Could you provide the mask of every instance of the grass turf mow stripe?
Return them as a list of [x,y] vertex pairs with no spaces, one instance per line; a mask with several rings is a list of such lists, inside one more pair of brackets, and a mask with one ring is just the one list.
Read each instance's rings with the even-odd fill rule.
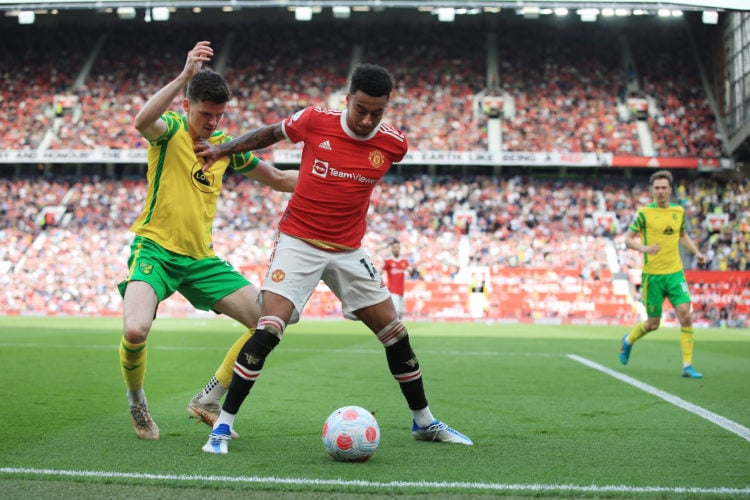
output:
[[567,357],[578,362],[611,376],[643,391],[656,396],[680,408],[695,414],[739,436],[746,440],[750,441],[750,429],[738,423],[721,416],[694,404],[688,402],[678,397],[639,381],[633,378],[577,355],[572,354],[568,354]]
[[159,481],[192,481],[230,483],[271,484],[284,484],[314,486],[343,486],[366,487],[376,489],[409,488],[432,488],[438,490],[473,489],[484,490],[541,492],[546,491],[604,493],[648,493],[703,494],[711,495],[720,494],[737,495],[750,493],[750,488],[728,488],[664,487],[656,486],[634,487],[623,485],[611,485],[601,486],[591,485],[583,486],[567,484],[512,484],[496,483],[397,481],[387,482],[294,478],[240,476],[214,476],[108,472],[104,471],[83,471],[3,467],[1,467],[0,474],[16,474],[67,477],[81,477],[113,479],[141,479]]

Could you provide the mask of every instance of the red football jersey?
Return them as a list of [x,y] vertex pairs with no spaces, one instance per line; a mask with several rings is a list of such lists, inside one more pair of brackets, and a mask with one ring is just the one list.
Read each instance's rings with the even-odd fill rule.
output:
[[346,111],[308,107],[287,118],[282,124],[283,132],[288,139],[295,143],[304,141],[297,185],[279,224],[279,230],[289,235],[308,240],[330,250],[359,248],[366,229],[366,218],[372,190],[393,164],[402,160],[408,149],[407,139],[402,132],[383,122],[367,137],[359,137],[346,126]]
[[390,257],[384,260],[384,271],[387,277],[387,285],[390,292],[399,295],[404,295],[405,289],[405,273],[409,265],[408,259],[402,258],[398,259]]

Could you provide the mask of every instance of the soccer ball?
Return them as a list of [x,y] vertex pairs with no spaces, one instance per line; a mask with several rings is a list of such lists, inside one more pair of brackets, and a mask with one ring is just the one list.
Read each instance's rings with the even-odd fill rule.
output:
[[345,406],[334,411],[326,420],[322,429],[322,440],[328,454],[336,461],[349,462],[365,462],[373,455],[379,445],[380,437],[380,432],[378,424],[374,416],[367,410],[358,406]]

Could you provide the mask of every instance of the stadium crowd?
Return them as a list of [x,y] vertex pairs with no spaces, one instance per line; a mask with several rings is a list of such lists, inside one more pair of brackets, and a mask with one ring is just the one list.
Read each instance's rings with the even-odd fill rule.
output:
[[[531,30],[526,22],[499,18],[475,25],[396,22],[386,30],[376,22],[346,29],[321,22],[297,23],[256,20],[230,25],[171,23],[168,31],[155,24],[117,22],[100,27],[3,25],[6,50],[0,52],[0,146],[6,150],[60,149],[145,149],[144,141],[132,126],[133,112],[168,79],[201,32],[217,33],[215,68],[225,74],[235,94],[222,125],[232,135],[278,120],[307,105],[340,107],[350,65],[359,60],[378,62],[393,71],[397,85],[386,120],[409,134],[411,150],[485,151],[489,148],[488,121],[481,99],[485,94],[500,97],[501,148],[513,152],[580,152],[646,155],[649,141],[656,156],[715,158],[725,155],[688,35],[682,24],[564,24]],[[575,270],[586,281],[605,272],[639,270],[643,256],[624,249],[622,236],[638,206],[650,201],[647,184],[621,180],[548,180],[517,176],[391,177],[374,189],[366,246],[376,252],[396,237],[413,260],[414,274],[426,282],[450,282],[459,270],[459,255],[465,255],[470,265],[503,268]],[[113,285],[123,277],[130,227],[147,191],[143,180],[90,177],[52,180],[47,178],[0,178],[0,235],[7,244],[0,248],[0,310],[73,314],[86,313],[119,314],[120,298]],[[708,270],[747,270],[750,206],[748,181],[721,182],[709,177],[682,178],[674,193],[687,210],[691,234],[709,257]],[[262,280],[277,218],[286,200],[284,195],[229,176],[214,230],[217,253],[237,266],[256,284]],[[649,114],[638,125],[627,107],[627,92],[634,90],[649,98]],[[737,310],[704,306],[698,312],[707,318],[731,323]],[[713,285],[706,284],[699,297],[714,297]],[[180,308],[179,298],[163,306]]]
[[[607,181],[551,181],[517,176],[504,178],[481,176],[466,178],[421,176],[403,179],[391,177],[376,187],[371,205],[370,228],[365,246],[375,252],[386,250],[388,240],[398,238],[416,270],[414,274],[425,282],[451,282],[459,270],[459,253],[466,252],[469,265],[487,266],[492,270],[511,268],[574,270],[585,279],[596,279],[605,271],[610,273],[640,268],[642,255],[625,250],[621,238],[638,206],[649,199],[647,184],[618,184]],[[6,244],[0,249],[0,310],[70,314],[91,313],[118,314],[121,301],[114,285],[123,278],[130,237],[129,228],[146,196],[145,180],[87,178],[61,180],[0,178],[0,235]],[[686,207],[694,240],[710,257],[707,270],[746,270],[750,240],[750,180],[722,183],[710,177],[679,182],[676,200]],[[258,284],[262,281],[278,217],[288,197],[234,175],[226,177],[224,194],[220,199],[214,233],[216,251]],[[715,227],[706,223],[708,215],[727,214],[726,223]],[[461,249],[463,235],[470,235],[468,248]],[[716,314],[709,305],[700,309],[708,316]],[[712,290],[703,288],[701,296],[711,297]],[[691,261],[685,268],[698,269]],[[729,303],[725,315],[733,313]],[[608,212],[614,217],[597,217]]]
[[[635,123],[626,110],[625,89],[634,77],[654,102],[647,120],[655,154],[668,157],[685,156],[712,158],[722,156],[722,147],[709,103],[690,53],[683,49],[689,45],[682,26],[661,26],[657,31],[580,25],[530,31],[527,25],[514,23],[468,29],[464,26],[399,24],[384,31],[374,24],[357,33],[316,24],[259,23],[248,31],[265,34],[246,41],[237,31],[219,30],[230,35],[214,42],[220,56],[216,65],[230,80],[237,96],[224,124],[232,135],[261,124],[273,122],[308,104],[339,107],[349,66],[355,59],[376,61],[393,71],[398,85],[388,119],[412,137],[412,150],[488,150],[487,117],[481,110],[482,93],[498,94],[508,102],[502,113],[502,148],[508,152],[607,152],[628,155],[646,155]],[[8,71],[0,72],[0,140],[4,149],[89,149],[94,148],[141,149],[144,142],[130,125],[134,110],[163,83],[202,27],[177,23],[165,31],[149,25],[120,23],[99,30],[62,27],[8,26],[8,49],[0,57]],[[626,51],[634,53],[636,76],[631,76],[623,59],[612,55]],[[58,96],[73,97],[67,103]]]

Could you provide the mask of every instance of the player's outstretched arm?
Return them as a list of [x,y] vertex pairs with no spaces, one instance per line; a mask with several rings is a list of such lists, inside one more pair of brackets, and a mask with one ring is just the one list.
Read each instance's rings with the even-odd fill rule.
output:
[[169,108],[171,104],[192,77],[201,70],[203,63],[211,60],[213,52],[209,41],[199,41],[188,53],[185,66],[180,74],[173,80],[164,86],[159,91],[146,101],[134,119],[134,126],[146,140],[154,140],[160,137],[166,129],[166,125],[160,118]]
[[254,129],[230,141],[217,145],[212,145],[205,140],[197,142],[194,147],[197,156],[206,160],[202,169],[204,172],[219,158],[235,153],[259,150],[266,148],[284,139],[285,139],[281,122],[273,125],[269,125]]

